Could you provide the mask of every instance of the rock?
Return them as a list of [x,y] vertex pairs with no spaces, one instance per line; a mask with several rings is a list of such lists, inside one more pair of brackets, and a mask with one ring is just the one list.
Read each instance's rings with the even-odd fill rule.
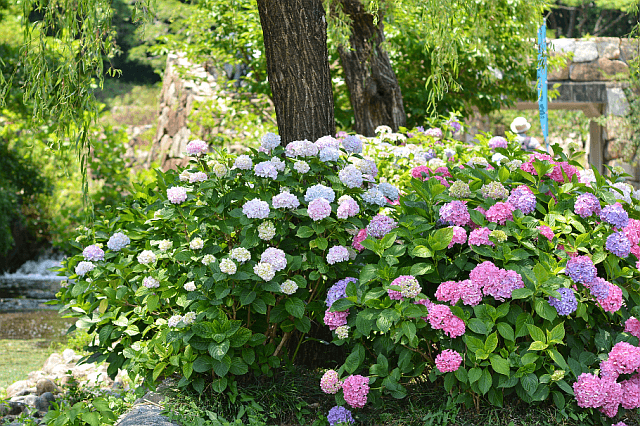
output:
[[65,349],[62,354],[62,357],[65,363],[69,364],[73,363],[74,364],[78,362],[82,357],[76,354],[74,350],[72,349]]
[[44,411],[44,412],[48,411],[51,402],[55,401],[55,398],[52,392],[46,392],[37,398],[35,402],[35,408],[39,411]]
[[24,404],[30,407],[35,407],[36,401],[38,397],[35,395],[28,395],[24,397]]
[[628,74],[628,67],[624,62],[617,60],[611,60],[604,58],[600,58],[599,60],[591,62],[579,63],[575,63],[570,66],[570,79],[574,81],[599,81],[610,80],[615,74],[624,73]]
[[559,69],[549,72],[547,80],[549,81],[560,80],[568,80],[569,78],[569,66],[567,65]]
[[607,102],[605,112],[606,115],[623,116],[628,112],[629,108],[629,103],[625,95],[624,91],[620,88],[607,88]]
[[596,39],[596,43],[598,55],[600,58],[613,59],[620,59],[620,39],[612,37],[603,37]]
[[58,364],[60,365],[55,366],[52,371],[51,374],[54,378],[60,378],[69,375],[69,371],[73,371],[74,365],[62,364]]
[[6,391],[7,393],[7,397],[10,398],[16,396],[18,396],[20,393],[26,391],[29,386],[29,381],[25,380],[21,380],[14,383],[8,387]]
[[54,368],[58,366],[58,365],[65,364],[63,359],[61,355],[57,353],[53,353],[47,360],[44,365],[42,369],[45,373],[46,374],[50,374],[53,372]]
[[5,401],[5,402],[0,409],[0,410],[4,410],[5,414],[4,413],[5,416],[10,415],[18,415],[22,413],[26,409],[26,405],[22,402],[10,401]]
[[633,40],[626,39],[622,39],[620,45],[620,49],[621,53],[620,58],[627,63],[627,64],[638,56],[638,51],[639,49],[637,41]]
[[31,382],[36,382],[40,379],[45,377],[46,375],[43,371],[39,370],[35,371],[29,372],[28,377]]
[[72,375],[66,374],[61,377],[60,376],[58,382],[61,387],[65,387],[71,382],[75,380]]
[[163,426],[177,426],[178,424],[171,421],[166,417],[162,415],[162,408],[156,406],[146,405],[142,405],[133,408],[133,409],[122,417],[116,424],[116,426],[140,426],[144,425]]
[[589,62],[598,59],[598,52],[596,43],[592,41],[576,41],[575,45],[574,54],[572,61],[575,63]]
[[41,378],[36,384],[36,394],[40,396],[41,395],[48,392],[50,393],[57,392],[57,387],[54,382],[50,379],[46,378]]
[[569,38],[563,38],[561,39],[555,39],[551,40],[552,50],[551,48],[552,53],[559,54],[573,53],[575,49],[576,43],[575,39]]

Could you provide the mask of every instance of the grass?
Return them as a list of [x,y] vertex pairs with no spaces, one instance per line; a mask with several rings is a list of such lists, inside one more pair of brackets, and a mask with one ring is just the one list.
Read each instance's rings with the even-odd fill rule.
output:
[[54,352],[48,340],[44,339],[34,339],[30,340],[16,339],[9,340],[4,339],[0,341],[0,383],[0,388],[6,388],[11,384],[19,380],[24,380],[28,378],[28,373],[32,371],[40,370],[49,356]]

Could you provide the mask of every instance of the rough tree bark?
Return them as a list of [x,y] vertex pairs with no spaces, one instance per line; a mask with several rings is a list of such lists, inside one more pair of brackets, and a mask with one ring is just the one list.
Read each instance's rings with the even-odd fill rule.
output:
[[327,48],[327,25],[324,8],[321,0],[257,0],[264,40],[268,77],[275,105],[278,128],[283,144],[296,140],[306,139],[314,141],[323,136],[335,134],[334,108]]
[[338,48],[350,96],[351,104],[354,111],[356,132],[368,136],[374,136],[376,127],[380,125],[388,125],[396,132],[400,126],[406,126],[406,117],[403,105],[401,90],[387,54],[381,46],[384,41],[383,22],[383,10],[379,11],[378,22],[374,24],[374,16],[366,11],[360,0],[340,0],[343,10],[352,20],[351,50],[344,48]]

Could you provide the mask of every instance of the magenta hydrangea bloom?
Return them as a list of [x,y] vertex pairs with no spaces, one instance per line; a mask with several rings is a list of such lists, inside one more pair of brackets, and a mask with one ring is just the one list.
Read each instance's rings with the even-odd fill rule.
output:
[[341,384],[338,373],[334,370],[329,370],[325,372],[320,381],[320,386],[323,392],[329,394],[336,394],[339,390],[341,388]]
[[172,187],[167,189],[166,194],[167,192],[167,197],[170,202],[174,204],[179,204],[183,202],[187,199],[187,193],[185,188],[181,187]]
[[473,230],[469,235],[468,239],[468,243],[470,246],[477,245],[477,246],[484,245],[488,245],[494,247],[495,245],[489,238],[491,231],[488,227],[482,227]]
[[448,246],[448,248],[452,248],[455,244],[464,244],[467,240],[467,234],[465,229],[459,226],[452,226],[452,237],[451,241]]
[[601,210],[600,203],[598,199],[594,194],[589,193],[585,193],[578,196],[574,205],[574,212],[583,218],[586,218],[594,214],[600,214]]
[[526,215],[531,213],[535,210],[537,202],[536,197],[528,186],[524,185],[520,185],[512,190],[508,198],[508,202],[521,212]]
[[578,378],[578,379],[573,385],[574,394],[578,406],[585,408],[598,408],[602,403],[602,399],[604,392],[601,380],[598,376],[588,373],[582,373]]
[[494,136],[489,140],[488,145],[491,149],[500,148],[505,148],[505,150],[508,146],[508,142],[504,137],[498,136]]
[[621,403],[622,407],[628,410],[632,410],[640,407],[640,387],[638,381],[633,379],[625,380],[620,382],[622,390],[622,394]]
[[432,170],[427,166],[422,165],[420,166],[415,167],[411,170],[411,174],[413,178],[423,180],[423,173],[425,173],[427,177],[427,178],[432,174]]
[[435,360],[435,364],[438,370],[443,373],[449,372],[453,372],[459,369],[462,362],[462,358],[460,354],[452,349],[446,349],[436,356]]
[[482,289],[485,296],[491,296],[495,299],[501,301],[511,297],[512,291],[519,288],[524,288],[524,283],[521,276],[516,271],[500,269],[497,273],[491,276],[485,283]]
[[360,244],[363,241],[367,238],[367,229],[363,228],[354,236],[352,244],[352,247],[359,252],[363,250],[364,250],[365,247]]
[[628,224],[623,230],[625,235],[632,245],[638,245],[640,242],[640,220],[634,219],[629,219]]
[[622,387],[620,383],[616,382],[614,378],[602,378],[601,380],[603,392],[602,399],[602,404],[600,408],[600,411],[609,417],[613,417],[617,414],[620,403],[622,400]]
[[192,141],[187,144],[186,149],[187,154],[194,156],[199,156],[207,152],[208,148],[208,144],[201,140],[197,139]]
[[104,252],[101,248],[96,245],[90,245],[85,248],[82,253],[85,260],[90,261],[99,261],[104,260]]
[[318,198],[311,201],[307,209],[308,214],[310,218],[314,221],[318,221],[330,216],[331,212],[331,206],[328,200],[324,198]]
[[446,335],[452,338],[455,338],[463,335],[466,329],[464,321],[454,315],[453,314],[447,305],[433,304],[427,309],[429,310],[427,319],[433,329],[440,329],[444,331]]
[[538,226],[537,228],[541,235],[545,236],[549,241],[553,240],[554,236],[554,233],[550,227],[545,225],[541,225],[543,226]]
[[467,224],[470,220],[470,215],[467,207],[465,202],[463,201],[454,200],[442,206],[439,213],[440,217],[444,222],[449,223],[453,225],[459,226],[463,226]]
[[367,226],[367,234],[372,236],[375,238],[381,238],[390,232],[398,226],[397,222],[393,219],[389,217],[384,215],[378,214],[373,218]]
[[625,321],[625,329],[624,331],[638,338],[640,338],[640,321],[634,317],[631,317]]
[[470,280],[475,283],[481,287],[490,286],[494,286],[500,281],[501,277],[500,269],[494,263],[490,261],[485,261],[480,264],[476,265],[470,273]]
[[640,368],[640,348],[637,347],[626,342],[618,342],[613,347],[609,353],[608,361],[614,366],[614,370],[618,375],[623,374],[631,374]]
[[623,301],[622,295],[622,291],[617,285],[607,282],[609,289],[608,294],[606,299],[597,299],[598,302],[603,309],[608,312],[616,312],[622,307]]
[[498,202],[490,207],[487,211],[485,215],[487,219],[491,222],[497,223],[500,225],[505,225],[506,221],[513,221],[513,212],[516,208],[508,202]]
[[366,403],[369,390],[369,378],[359,375],[351,375],[344,380],[342,386],[344,399],[352,408],[362,408]]
[[324,320],[325,325],[327,325],[332,331],[339,327],[347,324],[347,318],[349,314],[349,310],[344,311],[340,312],[331,312],[328,308],[325,313]]

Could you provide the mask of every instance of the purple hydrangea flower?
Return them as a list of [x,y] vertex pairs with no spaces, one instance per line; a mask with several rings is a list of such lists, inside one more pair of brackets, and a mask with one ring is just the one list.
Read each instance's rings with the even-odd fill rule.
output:
[[617,256],[622,258],[626,258],[629,254],[631,249],[631,243],[626,236],[624,232],[615,232],[608,236],[606,242],[606,249],[608,250]]
[[257,176],[265,178],[270,178],[274,180],[277,178],[278,172],[275,166],[269,161],[265,161],[259,163],[254,166],[254,172]]
[[590,282],[587,286],[589,289],[591,294],[597,299],[604,300],[608,298],[609,290],[609,286],[608,282],[601,278],[596,277],[594,281]]
[[600,214],[601,210],[600,203],[598,199],[594,194],[589,193],[585,193],[578,196],[575,203],[574,208],[575,213],[579,215],[583,218],[589,217],[594,214]]
[[346,298],[346,288],[349,282],[357,283],[357,279],[352,277],[348,277],[344,279],[337,282],[329,289],[327,293],[327,297],[325,303],[328,308],[331,308],[332,304],[337,300],[342,298]]
[[573,281],[585,284],[592,282],[596,277],[597,271],[591,259],[587,256],[576,256],[576,257],[569,259],[566,266],[566,273]]
[[455,119],[450,119],[452,120],[448,120],[445,124],[451,127],[452,129],[452,134],[455,135],[460,131],[462,127],[460,123]]
[[363,147],[362,141],[357,137],[352,135],[346,137],[342,142],[343,148],[344,146],[345,151],[351,154],[358,154],[362,153]]
[[353,424],[354,420],[350,411],[342,406],[335,406],[331,408],[327,416],[327,420],[329,421],[330,426],[334,426],[340,424]]
[[467,208],[465,202],[456,200],[448,203],[442,206],[439,213],[442,220],[447,223],[458,226],[463,226],[467,224],[470,220],[470,215]]
[[576,298],[572,289],[568,288],[561,288],[557,290],[561,295],[561,299],[557,299],[554,297],[549,297],[549,304],[554,307],[559,315],[568,315],[576,311],[577,307],[577,302]]
[[604,221],[618,228],[623,228],[627,226],[629,218],[628,214],[620,203],[615,203],[615,204],[606,206],[600,213],[600,218]]
[[100,261],[104,259],[104,252],[101,248],[96,245],[91,245],[86,247],[83,251],[83,256],[85,260],[90,261]]
[[378,214],[370,222],[367,227],[367,233],[372,236],[376,238],[381,238],[383,237],[398,226],[396,221],[389,217],[384,215]]
[[532,213],[536,207],[536,198],[532,191],[526,185],[522,185],[512,189],[511,194],[508,198],[508,202],[521,211],[525,215]]
[[488,144],[491,149],[500,148],[505,148],[505,150],[508,146],[508,142],[504,137],[498,136],[494,136],[489,140]]

